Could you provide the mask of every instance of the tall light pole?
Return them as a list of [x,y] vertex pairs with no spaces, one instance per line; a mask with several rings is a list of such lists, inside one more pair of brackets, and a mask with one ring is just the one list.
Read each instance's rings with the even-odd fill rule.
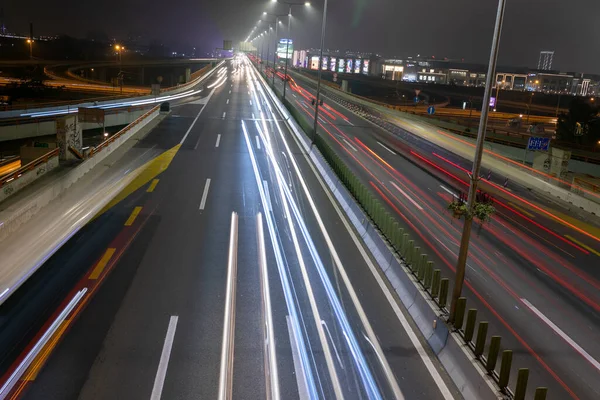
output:
[[285,66],[283,88],[283,97],[285,100],[287,81],[287,70],[288,66],[289,48],[289,42],[291,39],[291,34],[292,24],[291,26],[292,8],[294,6],[299,6],[303,5],[307,7],[310,7],[310,2],[305,2],[301,3],[295,2],[289,2],[285,1],[273,0],[273,2],[277,2],[288,5],[289,10],[288,13],[288,28],[289,36],[286,45],[286,53]]
[[[270,23],[269,25],[268,31],[267,48],[266,58],[267,62],[267,67],[268,69],[268,64],[270,49],[271,35],[272,27]],[[266,77],[266,73],[265,71],[265,75]]]
[[33,42],[34,42],[33,38],[29,38],[28,40],[27,38],[27,42],[29,46],[30,54],[30,59],[33,59],[32,50]]
[[465,276],[465,271],[468,255],[469,245],[472,223],[472,215],[475,203],[480,170],[486,132],[490,101],[493,79],[495,79],[495,73],[499,48],[501,34],[506,4],[506,0],[499,0],[498,8],[493,39],[484,95],[483,101],[475,154],[472,171],[470,177],[470,185],[467,203],[467,212],[466,212],[457,264],[455,281],[452,295],[449,322],[453,323],[455,319],[457,301],[461,295]]
[[[263,15],[273,17],[275,18],[275,40],[274,49],[273,66],[274,70],[275,68],[276,58],[277,54],[278,34],[278,27],[281,22],[279,18],[284,16],[286,15],[268,13],[263,11]],[[272,85],[274,88],[274,79],[275,75],[273,72],[272,81]]]
[[125,50],[125,47],[117,44],[114,47],[117,52],[117,57],[119,65],[119,71],[118,78],[120,89],[121,94],[123,90],[123,82],[122,61],[122,51]]
[[327,8],[328,0],[325,0],[324,5],[323,17],[322,22],[322,28],[320,48],[320,54],[318,66],[318,77],[315,107],[314,129],[313,136],[313,144],[317,136],[318,121],[319,101],[322,73],[322,65],[320,65],[323,61],[323,53],[325,36],[326,28],[326,22]]

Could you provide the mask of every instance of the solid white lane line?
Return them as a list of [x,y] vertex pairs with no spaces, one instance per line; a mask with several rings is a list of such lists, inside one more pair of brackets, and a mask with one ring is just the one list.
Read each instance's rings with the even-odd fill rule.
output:
[[222,118],[225,119],[226,118],[226,114],[228,113],[224,112],[223,111],[223,115]]
[[260,140],[258,136],[254,136],[256,137],[257,149],[261,150],[259,149],[261,149]]
[[220,142],[221,138],[221,134],[218,134],[217,137],[215,147],[217,147],[218,149]]
[[[400,309],[389,289],[365,250],[364,246],[357,236],[334,198],[313,164],[309,156],[309,149],[306,143],[301,144],[300,133],[293,129],[292,136],[298,147],[307,150],[302,153],[338,215],[372,273],[411,340],[412,344],[417,350],[422,360],[443,396],[447,400],[453,399],[453,396],[415,333]],[[362,322],[366,329],[367,334],[384,363],[384,369],[390,384],[393,388],[396,398],[400,399],[404,398],[390,367],[385,357],[382,349],[351,284],[342,263],[322,221],[306,185],[293,158],[292,162],[314,214],[317,218],[320,230],[324,233],[325,238],[334,258],[336,265],[358,311]],[[276,125],[288,152],[291,152],[277,121]]]
[[398,186],[394,183],[395,182],[390,181],[390,184],[406,198],[416,207],[420,210],[422,211],[423,209],[419,204],[406,193]]
[[271,213],[273,210],[271,200],[268,183],[266,180],[263,180],[263,183],[265,194],[267,204],[267,208]]
[[309,399],[307,376],[302,366],[302,361],[298,351],[298,343],[289,314],[286,318],[292,351],[293,361],[296,379],[298,389],[299,399]]
[[87,287],[78,291],[68,304],[51,324],[38,341],[31,349],[1,387],[0,388],[0,399],[6,399],[9,394],[15,387],[18,383],[20,379],[53,336],[57,331],[64,320],[74,309],[88,291]]
[[[363,258],[369,269],[374,277],[408,336],[410,340],[443,396],[445,400],[453,400],[454,398],[439,372],[434,365],[430,356],[427,352],[418,338],[415,332],[404,315],[387,285],[381,276],[376,266],[371,260],[363,244],[354,231],[347,219],[344,213],[332,195],[307,154],[303,153],[305,158],[343,224]],[[371,329],[367,329],[367,333],[381,360],[387,365],[387,361],[374,333]],[[298,147],[307,149],[302,145],[297,137],[292,135]],[[344,280],[347,279],[345,271],[341,266],[340,271]],[[401,392],[399,398],[403,398]],[[388,366],[385,370],[390,370]]]
[[164,342],[160,360],[151,395],[150,400],[160,400],[166,375],[167,370],[175,334],[178,321],[178,316],[171,316]]
[[458,197],[454,192],[442,185],[439,186],[445,191],[450,194],[454,197],[456,198]]
[[[281,170],[275,159],[272,148],[267,141],[263,139],[265,143],[265,149],[271,161],[278,183],[277,187],[279,192],[289,232],[295,250],[295,254],[304,284],[304,287],[316,326],[317,332],[333,387],[334,395],[335,399],[342,399],[343,395],[328,340],[323,327],[319,322],[322,320],[313,288],[311,284],[303,254],[300,248],[300,244],[294,223],[294,219],[299,223],[302,236],[304,237],[306,244],[311,245],[306,239],[306,230],[302,220],[298,218],[298,208],[284,178]],[[286,142],[286,149],[287,153],[296,167],[295,163],[288,148]],[[292,218],[290,207],[294,210],[296,218]],[[264,136],[264,132],[257,126],[260,135]],[[314,252],[310,251],[314,262]]]
[[184,136],[180,142],[180,144],[183,144],[194,126],[196,123],[201,114],[207,106],[214,92],[214,89],[207,97],[206,103],[199,112],[190,126]]
[[252,113],[252,119],[255,119],[255,115],[256,114]]
[[220,371],[218,400],[232,399],[233,370],[235,330],[236,281],[237,277],[238,241],[238,214],[232,211],[230,230],[227,282],[224,313],[224,319]]
[[228,99],[227,98],[226,104],[228,105],[230,100]]
[[521,298],[521,301],[535,314],[543,321],[559,336],[571,346],[591,364],[595,368],[600,371],[600,363],[595,359],[588,353],[576,342],[563,331],[547,317],[525,298]]
[[344,138],[341,139],[354,151],[357,152],[358,150],[349,142]]
[[396,155],[396,153],[390,149],[389,148],[378,141],[377,142],[378,144],[392,154]]
[[206,203],[209,190],[210,186],[211,180],[209,177],[206,181],[201,201],[199,208],[200,210],[204,210]]
[[263,315],[264,319],[263,326],[263,332],[265,339],[264,345],[265,347],[265,363],[269,379],[267,380],[269,389],[266,390],[271,394],[267,398],[274,400],[279,400],[280,397],[275,336],[272,315],[272,311],[266,254],[262,214],[258,212],[257,219],[258,257],[260,274],[261,278],[261,290],[263,301]]
[[290,336],[296,340],[291,340],[293,349],[294,361],[297,372],[299,367],[302,373],[296,372],[297,381],[300,393],[308,393],[307,396],[300,396],[300,398],[318,398],[316,382],[311,370],[309,357],[306,344],[301,333],[300,319],[294,306],[295,302],[292,292],[290,281],[284,271],[285,269],[282,249],[280,248],[276,233],[274,220],[270,212],[266,212],[266,206],[270,201],[266,195],[262,184],[256,160],[249,135],[246,128],[245,122],[242,120],[241,122],[246,144],[250,157],[256,182],[265,212],[265,217],[268,229],[272,247],[274,251],[281,282],[283,287],[287,310],[288,310],[288,328],[290,332]]
[[356,126],[348,120],[346,119],[345,121],[352,126]]

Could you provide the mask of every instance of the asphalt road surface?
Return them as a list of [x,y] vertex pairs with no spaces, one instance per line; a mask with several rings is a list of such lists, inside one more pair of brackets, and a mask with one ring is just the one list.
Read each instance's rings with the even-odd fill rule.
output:
[[[172,113],[135,147],[164,150],[119,201],[73,238],[24,286],[3,306],[6,326],[15,327],[2,364],[5,376],[34,341],[43,326],[78,290],[87,289],[84,299],[19,383],[13,398],[42,399],[140,399],[226,398],[258,399],[279,393],[281,398],[374,398],[449,399],[461,397],[452,383],[406,317],[370,259],[304,155],[287,126],[269,100],[249,63],[244,58],[230,62],[207,83],[202,96],[175,107]],[[20,332],[11,321],[22,321]]]
[[[517,368],[530,367],[528,394],[532,396],[536,386],[549,387],[548,399],[600,399],[600,344],[598,340],[600,324],[600,232],[596,218],[565,208],[565,204],[532,193],[511,182],[504,190],[502,177],[493,176],[482,180],[482,188],[494,195],[496,212],[491,223],[480,228],[474,224],[464,291],[468,305],[478,309],[478,321],[490,321],[491,334],[502,335],[502,348],[514,350],[511,387],[515,385]],[[446,207],[453,197],[467,192],[467,172],[471,169],[471,163],[404,130],[393,134],[358,116],[329,97],[325,97],[325,107],[320,107],[319,132],[353,171],[382,201],[399,222],[426,251],[445,277],[453,278],[463,221],[453,219]],[[309,84],[292,73],[299,88],[286,91],[288,99],[310,122],[314,121],[314,99],[316,85]],[[276,91],[282,92],[282,79],[276,77]],[[436,129],[423,124],[415,125],[415,129]],[[560,217],[560,222],[550,214]]]

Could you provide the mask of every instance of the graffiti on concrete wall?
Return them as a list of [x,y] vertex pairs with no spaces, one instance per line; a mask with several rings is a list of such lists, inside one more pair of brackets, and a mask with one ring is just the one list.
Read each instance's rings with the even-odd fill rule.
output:
[[74,159],[74,157],[68,150],[69,146],[75,148],[79,153],[82,149],[82,131],[81,124],[78,123],[78,117],[75,115],[58,118],[56,121],[57,143],[59,147],[59,155],[61,160],[65,160]]

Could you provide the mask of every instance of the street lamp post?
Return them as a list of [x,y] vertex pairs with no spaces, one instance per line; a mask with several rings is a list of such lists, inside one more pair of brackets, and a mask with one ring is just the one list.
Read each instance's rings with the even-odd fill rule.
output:
[[26,40],[28,41],[27,42],[29,46],[30,54],[30,59],[33,59],[32,51],[33,41],[35,41],[31,38]]
[[323,55],[324,43],[326,28],[326,22],[327,8],[328,0],[325,0],[324,5],[324,9],[322,23],[322,28],[320,48],[320,54],[318,66],[318,78],[316,95],[315,108],[314,128],[313,137],[313,144],[316,139],[317,135],[318,122],[319,100],[321,84],[322,74],[322,65],[320,65],[323,61]]
[[116,45],[114,47],[117,52],[117,61],[119,65],[118,81],[119,81],[120,91],[122,94],[123,88],[123,82],[122,61],[122,51],[126,49],[125,48],[124,46]]
[[283,98],[285,99],[287,83],[288,55],[289,57],[289,42],[291,39],[291,34],[292,24],[291,26],[292,8],[294,6],[298,6],[302,5],[306,6],[310,6],[310,2],[296,3],[298,2],[290,2],[275,0],[272,1],[277,2],[288,5],[289,9],[288,14],[288,39],[286,45],[286,53],[285,64],[283,88]]
[[[269,23],[268,33],[267,46],[266,61],[267,59],[267,67],[268,69],[268,64],[270,49],[271,35],[272,27]],[[265,71],[265,75],[266,77],[266,73]]]
[[272,85],[273,89],[275,86],[275,81],[274,83],[275,77],[275,69],[277,53],[278,45],[278,26],[280,22],[278,17],[276,17],[275,28],[275,47],[273,61]]
[[526,125],[526,129],[528,129],[529,123],[530,110],[532,102],[533,97],[535,93],[532,92],[530,96],[529,101],[527,107],[527,112]]
[[498,8],[493,39],[487,76],[477,140],[475,156],[472,171],[470,177],[470,185],[467,203],[467,212],[466,212],[457,264],[455,281],[452,295],[449,322],[454,323],[455,317],[457,302],[461,295],[464,282],[472,223],[472,215],[475,203],[480,170],[486,132],[490,101],[493,79],[495,79],[495,72],[506,3],[506,0],[499,0]]

